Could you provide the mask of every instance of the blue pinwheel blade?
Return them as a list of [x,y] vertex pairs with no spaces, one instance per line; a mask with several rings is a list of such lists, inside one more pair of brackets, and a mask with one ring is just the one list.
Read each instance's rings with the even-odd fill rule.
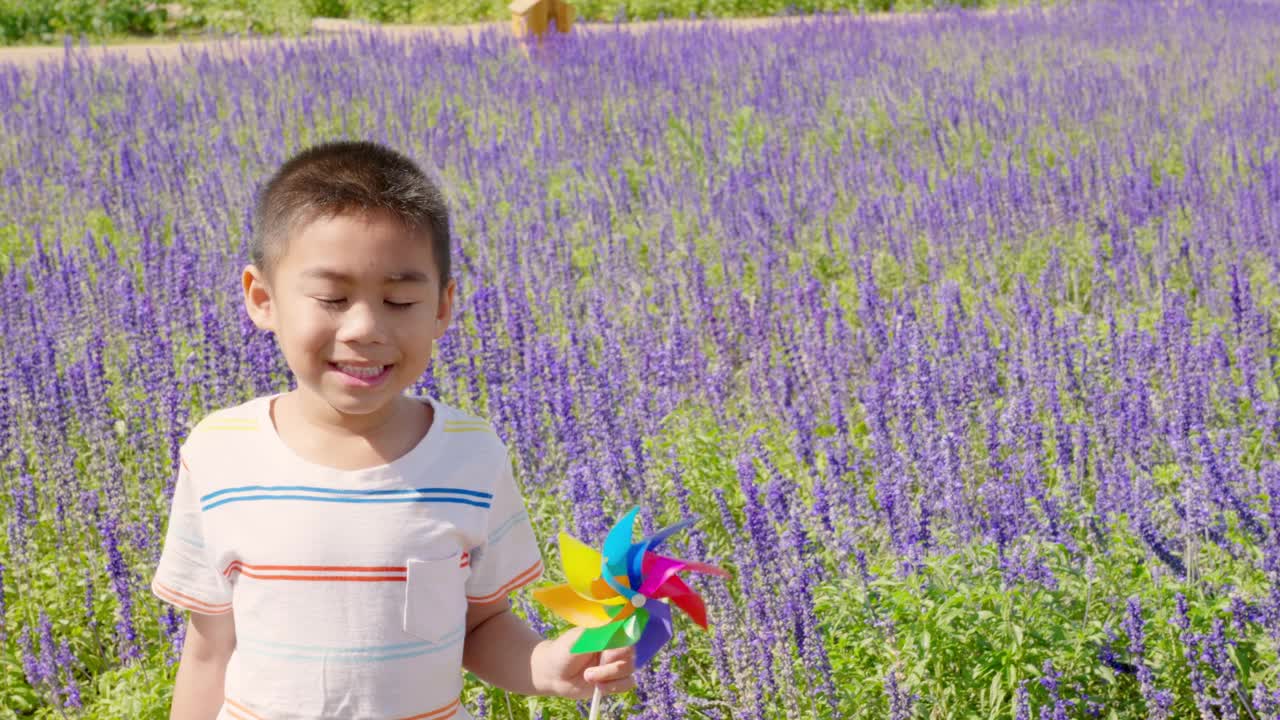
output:
[[628,569],[628,562],[629,552],[632,547],[632,539],[634,531],[634,524],[639,508],[635,507],[614,525],[607,536],[603,548],[603,556],[604,568],[606,576],[612,576],[623,574],[630,576]]
[[679,522],[673,525],[663,529],[652,535],[642,540],[639,544],[648,544],[647,550],[655,550],[661,543],[676,533],[692,526],[696,523],[697,518],[693,517]]
[[641,636],[635,646],[636,652],[635,667],[639,668],[644,666],[672,637],[672,621],[670,608],[666,603],[659,601],[647,602],[643,609],[649,611],[648,621]]
[[643,579],[643,558],[648,549],[647,540],[633,545],[628,558],[627,567],[628,578],[631,586],[638,589],[642,583]]
[[663,529],[633,545],[627,561],[627,573],[632,587],[638,588],[642,582],[643,574],[643,557],[645,553],[654,550],[663,542],[674,534],[695,524],[696,517],[682,521]]

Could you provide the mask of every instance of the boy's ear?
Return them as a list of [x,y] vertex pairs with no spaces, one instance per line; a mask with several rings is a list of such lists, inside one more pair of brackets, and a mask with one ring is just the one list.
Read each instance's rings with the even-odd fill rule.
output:
[[275,331],[275,316],[273,302],[270,289],[266,282],[264,273],[253,264],[246,266],[242,274],[242,281],[245,307],[251,319],[258,328],[267,331]]
[[455,280],[451,278],[441,292],[436,312],[434,340],[440,340],[451,322],[454,302],[454,296],[456,285]]

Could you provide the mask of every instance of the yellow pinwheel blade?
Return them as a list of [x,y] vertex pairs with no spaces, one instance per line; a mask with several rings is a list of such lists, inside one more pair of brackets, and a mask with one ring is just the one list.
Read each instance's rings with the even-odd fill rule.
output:
[[[602,555],[596,550],[562,531],[559,535],[559,540],[564,571],[569,585],[583,598],[608,605],[624,604],[627,600],[617,593],[600,575],[603,562]],[[614,578],[624,584],[628,582],[626,575]]]
[[569,585],[579,592],[589,597],[592,583],[599,577],[602,564],[602,557],[599,552],[563,531],[559,535],[559,542],[562,558],[563,568]]
[[616,620],[605,611],[603,605],[583,597],[568,584],[533,589],[533,598],[546,606],[563,619],[576,626],[585,627],[600,627]]
[[594,598],[596,593],[592,592],[592,586],[599,578],[602,565],[602,556],[598,551],[562,531],[559,535],[559,541],[564,572],[569,585],[585,598]]

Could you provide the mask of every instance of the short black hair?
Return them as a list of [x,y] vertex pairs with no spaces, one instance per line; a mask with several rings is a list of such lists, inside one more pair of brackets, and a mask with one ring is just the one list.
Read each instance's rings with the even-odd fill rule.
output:
[[429,235],[443,291],[451,275],[451,242],[447,207],[440,189],[414,161],[387,147],[368,141],[334,141],[313,146],[299,152],[289,159],[270,177],[257,198],[249,247],[250,261],[269,276],[285,252],[292,235],[307,224],[318,219],[352,213],[385,212],[411,230]]

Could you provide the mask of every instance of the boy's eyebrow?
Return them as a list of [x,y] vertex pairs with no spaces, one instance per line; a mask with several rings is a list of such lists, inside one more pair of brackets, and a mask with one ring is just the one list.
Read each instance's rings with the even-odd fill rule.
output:
[[[302,277],[330,280],[342,283],[350,283],[354,280],[347,274],[334,270],[322,268],[313,268],[303,272]],[[424,283],[428,282],[427,274],[414,270],[407,270],[388,274],[383,278],[387,282],[409,282]]]

